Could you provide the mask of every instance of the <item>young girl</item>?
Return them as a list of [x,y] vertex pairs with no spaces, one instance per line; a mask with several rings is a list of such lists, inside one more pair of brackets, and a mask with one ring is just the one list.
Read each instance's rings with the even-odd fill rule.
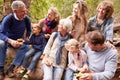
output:
[[60,18],[59,12],[58,11],[55,7],[51,7],[48,11],[47,16],[46,18],[39,21],[39,23],[44,22],[45,26],[42,28],[44,28],[43,31],[44,35],[47,40],[49,39],[50,35],[53,31],[57,31],[57,26],[59,22]]
[[[26,71],[26,74],[24,75],[22,80],[24,80],[28,79],[28,77],[30,73],[35,67],[37,63],[37,62],[42,54],[45,46],[46,45],[46,41],[43,34],[42,33],[42,27],[37,24],[33,24],[32,27],[32,35],[29,41],[25,41],[24,44],[27,44],[32,45],[33,48],[29,50],[26,54],[22,64],[23,69],[19,71],[21,72],[20,73],[21,75],[25,73]],[[33,57],[31,62],[29,66],[28,68],[28,65],[29,59],[31,59],[29,58]]]
[[69,51],[68,58],[68,66],[66,70],[65,79],[66,80],[76,80],[72,78],[74,78],[74,73],[83,73],[87,71],[88,69],[86,61],[87,60],[87,56],[85,52],[83,50],[79,49],[79,42],[75,39],[72,39],[68,40],[65,44],[65,48]]

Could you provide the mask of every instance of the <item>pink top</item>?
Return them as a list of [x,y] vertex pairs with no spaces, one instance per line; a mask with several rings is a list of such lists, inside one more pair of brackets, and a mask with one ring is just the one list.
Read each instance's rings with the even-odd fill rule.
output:
[[72,70],[76,71],[76,70],[78,67],[81,68],[85,65],[88,65],[86,64],[87,58],[87,57],[86,53],[82,50],[80,50],[80,53],[70,53],[69,51],[68,57],[69,61],[68,62],[68,68],[72,69]]

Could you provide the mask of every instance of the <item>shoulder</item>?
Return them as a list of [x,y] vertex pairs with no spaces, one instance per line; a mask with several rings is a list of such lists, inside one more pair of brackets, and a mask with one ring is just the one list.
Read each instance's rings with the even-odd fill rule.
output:
[[108,49],[112,55],[114,52],[114,54],[118,54],[118,53],[117,49],[109,48]]
[[30,21],[30,18],[27,14],[24,19],[26,21]]
[[8,21],[12,18],[14,18],[14,15],[13,14],[9,14],[7,16],[6,14],[3,18],[3,21]]
[[111,23],[115,20],[114,19],[112,16],[106,20],[110,23]]
[[50,35],[53,36],[58,34],[58,32],[54,32]]
[[71,14],[71,16],[68,16],[67,19],[70,19],[72,22],[74,18]]
[[42,33],[40,33],[39,37],[44,38],[45,38],[44,34]]
[[96,15],[92,17],[90,17],[89,21],[94,20],[95,20],[97,16]]
[[87,55],[85,51],[81,49],[80,50],[81,54],[86,56]]

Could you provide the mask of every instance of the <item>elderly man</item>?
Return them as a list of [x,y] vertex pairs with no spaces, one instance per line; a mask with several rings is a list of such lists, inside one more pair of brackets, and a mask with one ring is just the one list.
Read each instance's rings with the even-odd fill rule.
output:
[[21,1],[13,1],[12,5],[11,3],[11,7],[13,11],[13,13],[9,15],[8,15],[3,19],[0,29],[0,80],[3,80],[4,78],[4,67],[6,55],[6,51],[8,47],[18,48],[18,52],[17,55],[12,64],[10,67],[11,71],[10,69],[8,72],[12,72],[14,67],[17,66],[19,66],[21,63],[24,57],[24,53],[28,51],[29,49],[29,47],[25,45],[22,46],[16,41],[21,38],[23,39],[24,37],[23,38],[24,34],[24,33],[26,29],[26,38],[29,38],[31,31],[31,25],[30,18],[26,15],[27,11],[25,4]]

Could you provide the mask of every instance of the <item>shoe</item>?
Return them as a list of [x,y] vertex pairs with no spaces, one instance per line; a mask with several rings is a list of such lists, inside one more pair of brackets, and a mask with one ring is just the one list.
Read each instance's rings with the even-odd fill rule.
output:
[[7,73],[8,77],[11,78],[15,77],[15,74],[14,73],[10,71],[10,72]]
[[27,74],[25,74],[22,78],[21,80],[29,80],[29,75]]
[[22,70],[24,69],[20,70],[19,74],[18,72],[18,77],[23,77],[23,75],[28,71],[26,70]]
[[4,80],[5,74],[4,73],[0,73],[0,80]]

